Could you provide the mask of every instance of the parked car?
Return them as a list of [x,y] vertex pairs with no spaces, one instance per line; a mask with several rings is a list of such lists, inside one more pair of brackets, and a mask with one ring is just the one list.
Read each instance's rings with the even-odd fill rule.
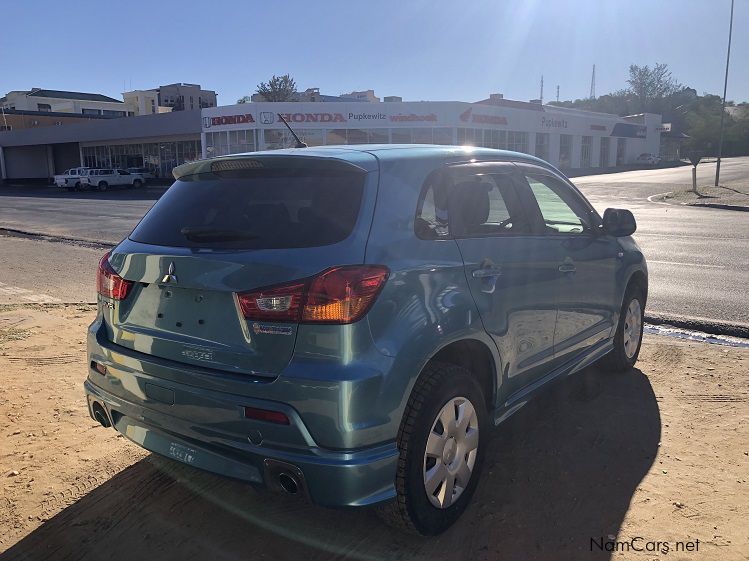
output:
[[111,186],[125,186],[133,188],[137,188],[142,187],[145,181],[142,175],[133,173],[120,169],[90,169],[86,178],[88,183],[92,188],[96,188],[100,191],[105,191]]
[[132,167],[127,169],[127,171],[132,174],[137,174],[142,176],[145,180],[156,179],[157,175],[150,168],[144,167]]
[[90,415],[148,450],[209,471],[306,498],[321,506],[376,506],[388,521],[424,535],[440,534],[458,518],[474,494],[488,444],[488,432],[552,382],[600,360],[602,375],[631,368],[639,356],[648,285],[645,257],[631,237],[636,223],[630,210],[608,209],[602,218],[570,181],[549,164],[531,156],[482,148],[362,145],[295,149],[227,156],[182,165],[174,169],[175,182],[127,237],[101,259],[97,277],[98,313],[88,332],[88,375],[85,385]]
[[73,168],[66,170],[62,173],[54,176],[54,184],[59,187],[67,189],[69,191],[77,190],[81,188],[86,184],[86,179],[82,180],[81,177],[86,177],[90,169],[86,167],[79,167],[77,168]]
[[647,153],[641,153],[636,159],[636,163],[640,164],[651,165],[656,165],[661,162],[661,158],[653,154]]

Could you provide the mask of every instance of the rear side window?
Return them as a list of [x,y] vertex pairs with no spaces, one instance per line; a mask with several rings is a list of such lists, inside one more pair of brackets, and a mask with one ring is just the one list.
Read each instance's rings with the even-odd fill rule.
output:
[[247,172],[240,176],[219,177],[215,174],[205,174],[184,178],[174,183],[132,232],[130,239],[143,243],[168,246],[225,249],[275,249],[323,246],[340,242],[350,235],[356,223],[361,205],[366,174],[357,170],[337,169],[290,170],[280,168]]
[[527,234],[531,232],[531,225],[517,193],[515,183],[509,173],[490,173],[483,169],[479,172],[465,174],[454,180],[443,175],[428,182],[418,206],[415,227],[417,236],[423,239],[437,239],[447,237],[478,237],[514,234]]

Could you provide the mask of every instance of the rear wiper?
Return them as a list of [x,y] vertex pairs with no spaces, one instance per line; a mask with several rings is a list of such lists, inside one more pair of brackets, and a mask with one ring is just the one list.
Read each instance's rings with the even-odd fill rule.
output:
[[179,232],[189,240],[194,241],[212,242],[233,241],[250,240],[260,237],[252,232],[245,230],[216,229],[208,227],[183,227]]

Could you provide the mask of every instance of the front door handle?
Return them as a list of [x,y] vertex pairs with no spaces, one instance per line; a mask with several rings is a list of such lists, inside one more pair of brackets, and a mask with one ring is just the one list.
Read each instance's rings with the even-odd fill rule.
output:
[[484,278],[497,277],[502,275],[502,269],[495,267],[488,268],[482,268],[474,270],[472,273],[473,278]]
[[576,272],[576,268],[574,264],[567,263],[563,263],[565,264],[560,265],[558,269],[560,272],[565,273],[574,273]]

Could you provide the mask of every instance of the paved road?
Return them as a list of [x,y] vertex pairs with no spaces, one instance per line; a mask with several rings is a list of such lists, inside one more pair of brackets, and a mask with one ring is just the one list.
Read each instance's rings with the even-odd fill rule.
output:
[[[749,213],[654,203],[647,198],[668,191],[691,181],[691,167],[634,171],[576,178],[575,182],[601,212],[608,207],[624,207],[632,209],[638,219],[636,238],[648,257],[651,279],[651,294],[648,310],[658,314],[682,316],[749,325]],[[49,188],[7,188],[0,188],[0,227],[89,240],[99,240],[113,244],[126,236],[140,217],[149,209],[161,192],[148,190],[72,194]],[[22,240],[0,236],[0,284],[0,302],[33,300],[35,295],[67,301],[92,301],[94,296],[93,275],[98,258],[104,250],[48,241]],[[721,172],[723,184],[749,184],[749,158],[735,158],[723,161]],[[701,164],[698,179],[701,184],[712,183],[715,164]]]
[[[635,238],[647,256],[650,276],[650,291],[649,312],[739,323],[749,325],[749,212],[743,212],[692,207],[651,202],[648,197],[673,190],[680,185],[691,184],[691,166],[678,168],[634,171],[577,178],[573,180],[601,213],[605,208],[618,206],[632,209],[639,225]],[[721,184],[749,186],[749,158],[734,158],[723,161],[721,167]],[[701,164],[698,168],[698,185],[713,184],[715,164]]]

